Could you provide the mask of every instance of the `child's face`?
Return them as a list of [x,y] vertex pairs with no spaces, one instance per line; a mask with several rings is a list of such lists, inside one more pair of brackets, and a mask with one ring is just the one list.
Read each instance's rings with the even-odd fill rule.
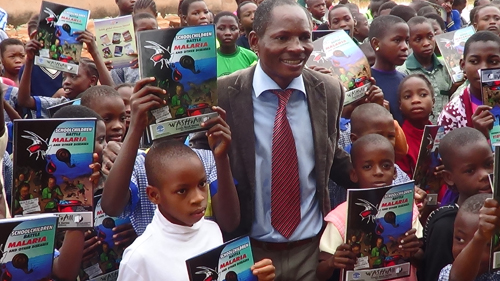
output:
[[448,163],[452,163],[451,167],[446,167],[443,174],[445,182],[450,186],[455,186],[463,200],[478,193],[492,193],[488,175],[493,172],[493,166],[494,160],[490,145],[485,141],[479,141],[474,143],[468,144],[452,155],[451,159],[444,161]]
[[388,186],[392,184],[392,182],[395,177],[395,170],[394,161],[395,157],[394,150],[387,147],[377,147],[374,145],[370,145],[362,148],[361,153],[357,153],[358,159],[353,160],[353,169],[350,174],[352,182],[357,182],[360,188],[368,188]]
[[253,3],[248,3],[250,4],[245,4],[240,10],[240,21],[242,29],[247,32],[249,32],[254,29],[253,28],[254,15],[257,8],[257,5]]
[[239,33],[238,23],[234,17],[230,16],[226,16],[219,18],[219,19],[216,25],[216,35],[221,47],[228,47],[235,46],[236,40],[238,39]]
[[121,142],[125,132],[125,125],[126,113],[125,106],[121,98],[117,97],[103,97],[99,101],[91,103],[91,109],[93,110],[102,117],[106,126],[106,142],[113,141]]
[[437,3],[443,7],[447,13],[450,13],[452,9],[452,6],[454,1],[452,0],[437,0]]
[[119,9],[121,15],[128,15],[133,13],[133,10],[136,0],[116,0],[116,3]]
[[478,71],[480,69],[500,67],[500,46],[497,42],[493,41],[478,41],[470,44],[466,57],[460,61],[461,67],[464,71],[470,84],[470,87],[475,90],[476,93],[480,93],[480,77]]
[[429,19],[429,21],[430,21],[435,35],[439,35],[444,33],[442,29],[441,28],[441,27],[437,21],[438,20],[433,19]]
[[322,19],[324,16],[326,12],[326,5],[325,0],[309,0],[309,2],[307,6],[307,8],[313,17],[317,19]]
[[133,93],[133,88],[131,87],[122,87],[117,90],[117,91],[120,95],[125,106],[126,120],[126,126],[127,130],[130,124],[131,111],[130,100]]
[[97,122],[96,131],[96,135],[94,153],[97,153],[99,157],[99,163],[102,163],[102,156],[104,148],[107,144],[106,139],[106,126],[104,122],[105,121],[100,120],[98,121]]
[[197,1],[195,2],[194,2],[189,5],[187,15],[183,16],[184,19],[187,25],[187,26],[191,26],[206,25],[210,23],[208,16],[209,16],[209,11],[207,6],[205,2],[203,1]]
[[96,80],[97,80],[95,76],[90,77],[84,67],[80,66],[77,74],[67,73],[69,72],[63,72],[63,83],[62,85],[65,92],[66,97],[71,100],[76,98],[79,94],[83,92],[93,85],[95,85]]
[[22,188],[21,186],[20,192],[20,196],[23,198],[27,198],[29,195],[29,188],[27,186],[23,186]]
[[[478,229],[479,223],[479,214],[473,214],[459,211],[455,219],[454,226],[453,241],[453,245],[452,250],[453,258],[456,258],[465,247],[467,245],[468,245],[473,238],[475,233]],[[483,273],[488,271],[489,263],[490,243],[486,243],[481,260],[480,268],[478,274],[479,275]]]
[[48,183],[48,187],[53,187],[55,184],[55,179],[53,178],[49,178]]
[[137,32],[147,30],[154,30],[158,29],[158,27],[156,19],[148,18],[145,18],[135,21],[135,32]]
[[384,136],[395,147],[395,143],[396,135],[394,121],[392,118],[388,118],[384,116],[380,117],[375,117],[375,115],[372,119],[366,120],[363,133],[356,138],[356,139],[369,134],[378,134]]
[[500,9],[494,6],[489,7],[485,7],[479,10],[475,16],[474,28],[478,31],[487,30],[492,32],[498,35],[500,32]]
[[175,224],[187,226],[191,226],[203,218],[207,205],[207,196],[208,186],[205,171],[200,159],[195,156],[191,156],[177,159],[175,165],[170,165],[166,167],[161,179],[162,185],[158,187],[147,186],[149,199],[154,203],[157,204],[160,211],[166,219]]
[[378,46],[375,43],[375,50],[377,47],[380,49],[376,53],[377,60],[381,59],[395,66],[401,65],[406,61],[408,54],[409,29],[407,23],[399,23],[389,28],[389,29],[385,34],[384,38],[375,38],[374,42],[378,41]]
[[369,29],[368,21],[364,15],[362,15],[357,22],[354,30],[354,34],[361,38],[366,38],[368,37]]
[[428,120],[431,113],[434,102],[434,100],[431,94],[431,91],[426,83],[420,78],[416,77],[413,77],[405,81],[405,82],[401,87],[401,91],[399,94],[400,109],[403,115],[404,119],[409,120]]
[[25,54],[24,46],[20,45],[8,45],[5,49],[1,56],[2,62],[4,68],[7,73],[17,75],[23,64],[24,66],[26,53]]
[[329,21],[330,29],[333,30],[344,30],[348,31],[350,36],[352,37],[355,24],[355,22],[352,16],[350,11],[346,8],[344,7],[342,8],[338,8],[330,12],[329,17]]
[[422,58],[428,58],[432,56],[435,48],[435,44],[434,31],[430,23],[423,23],[412,26],[410,30],[410,39],[409,44],[415,55],[416,56]]

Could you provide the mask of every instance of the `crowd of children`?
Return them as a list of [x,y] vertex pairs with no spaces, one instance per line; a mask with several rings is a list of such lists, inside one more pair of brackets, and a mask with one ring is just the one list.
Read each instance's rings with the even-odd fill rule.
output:
[[[476,0],[468,21],[461,15],[468,3],[464,0],[415,0],[408,5],[386,0],[371,0],[366,14],[347,0],[336,2],[321,0],[298,1],[309,21],[303,33],[297,35],[291,30],[279,30],[267,35],[271,19],[271,1],[237,1],[237,10],[212,13],[204,0],[180,0],[179,11],[182,26],[214,24],[217,38],[217,77],[234,76],[251,67],[272,77],[287,75],[286,70],[278,69],[274,76],[261,61],[271,54],[299,73],[313,49],[311,38],[313,30],[344,30],[366,55],[371,67],[371,85],[362,99],[343,107],[337,131],[327,138],[335,138],[341,148],[350,154],[352,168],[346,182],[353,185],[343,187],[340,182],[329,181],[330,204],[316,241],[319,256],[312,255],[315,277],[295,277],[299,280],[340,280],[343,269],[354,269],[360,247],[349,242],[345,232],[347,216],[346,189],[382,187],[411,181],[415,171],[425,126],[435,124],[443,126],[445,134],[439,143],[440,163],[432,172],[439,177],[442,185],[437,206],[427,204],[426,193],[416,185],[411,228],[398,245],[411,259],[410,276],[399,280],[500,280],[500,275],[488,272],[490,242],[495,230],[500,227],[500,205],[491,195],[489,176],[493,171],[494,159],[489,137],[495,118],[481,98],[480,69],[500,67],[500,5],[498,0]],[[91,57],[80,59],[77,75],[34,65],[35,56],[43,45],[36,39],[39,15],[33,15],[28,23],[30,41],[25,44],[10,37],[0,42],[1,77],[0,90],[4,99],[1,104],[0,151],[4,156],[0,176],[4,189],[0,207],[0,217],[10,217],[10,209],[22,212],[18,200],[28,199],[22,175],[12,175],[12,121],[23,118],[49,118],[49,107],[80,98],[80,105],[63,106],[53,118],[97,118],[97,123],[92,180],[96,191],[102,192],[101,205],[106,215],[130,218],[130,223],[114,228],[113,242],[125,248],[118,275],[119,280],[189,280],[184,260],[218,246],[238,232],[241,220],[248,217],[240,203],[246,200],[265,201],[246,198],[234,175],[231,143],[244,141],[233,136],[225,116],[228,108],[212,107],[219,116],[203,122],[206,132],[190,136],[191,146],[186,145],[186,137],[156,142],[145,152],[140,142],[147,125],[147,112],[164,104],[165,90],[152,86],[155,77],[140,79],[138,59],[132,60],[132,66],[116,69],[99,54],[94,35],[88,31],[81,32],[77,38],[86,45]],[[102,242],[89,232],[78,230],[66,230],[63,244],[56,248],[52,273],[55,280],[76,280],[82,262],[97,254]],[[465,77],[464,81],[452,83],[434,36],[470,26],[477,30],[464,45],[460,67]],[[116,0],[120,16],[132,14],[135,32],[158,29],[156,18],[158,12],[154,0]],[[281,258],[277,261],[267,257],[256,261],[251,271],[260,280],[286,280]],[[288,248],[307,240],[267,244],[268,240],[253,239],[254,230],[248,234],[257,244],[286,255]],[[265,93],[257,93],[255,81],[252,92],[256,121],[264,109],[255,106]],[[57,187],[50,185],[43,191],[45,200],[60,192]],[[312,66],[308,71],[329,74],[331,70]],[[280,21],[289,18],[288,7],[282,7]],[[294,81],[293,88],[309,90],[308,86]],[[440,15],[432,5],[440,5],[447,16]],[[275,0],[285,5],[295,5],[294,0]],[[295,39],[297,48],[283,50]],[[260,168],[262,159],[258,158],[252,171]],[[280,242],[288,239],[273,231]],[[383,252],[383,246],[378,243],[373,248]],[[309,148],[297,148],[298,156]],[[299,110],[289,104],[285,111]],[[206,141],[201,144],[194,142],[200,137]],[[298,157],[299,172],[304,164]],[[330,88],[322,89],[328,96]],[[282,88],[281,81],[273,81]]]

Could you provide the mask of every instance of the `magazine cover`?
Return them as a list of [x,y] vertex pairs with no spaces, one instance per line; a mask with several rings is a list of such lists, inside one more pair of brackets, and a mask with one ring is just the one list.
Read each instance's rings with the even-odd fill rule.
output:
[[480,71],[481,87],[482,101],[484,105],[492,106],[491,112],[495,118],[493,126],[489,133],[491,145],[496,146],[500,145],[500,67],[495,69],[481,69]]
[[452,32],[449,32],[438,35],[435,36],[435,40],[438,47],[443,57],[444,61],[453,83],[459,82],[464,79],[464,74],[460,67],[460,59],[462,58],[465,45],[465,43],[469,37],[473,35],[475,31],[473,26],[469,26]]
[[98,250],[98,254],[91,259],[83,262],[79,277],[79,281],[88,280],[99,280],[108,281],[117,280],[119,265],[124,251],[124,247],[117,247],[114,245],[113,236],[114,235],[113,228],[126,223],[130,223],[130,218],[123,218],[111,217],[105,214],[101,206],[102,188],[95,193],[94,198],[95,207],[94,210],[94,225],[93,234],[98,237],[101,244]]
[[105,61],[111,61],[113,68],[121,68],[131,66],[131,62],[136,56],[137,50],[132,15],[129,15],[113,18],[94,20],[95,28],[96,42],[101,56],[103,57]]
[[14,121],[14,189],[12,193],[12,214],[17,216],[30,214],[51,212],[60,214],[58,227],[62,228],[89,227],[93,226],[92,212],[93,208],[93,198],[92,185],[89,179],[92,171],[89,167],[93,159],[96,119],[23,119]]
[[400,185],[369,189],[349,189],[347,197],[348,211],[346,225],[346,243],[350,244],[353,251],[357,256],[357,261],[353,270],[345,270],[344,275],[344,280],[386,280],[408,276],[410,272],[409,254],[399,250],[399,242],[412,227],[414,191],[414,182],[411,181]]
[[370,66],[362,50],[356,45],[351,37],[344,30],[339,30],[324,36],[313,42],[314,48],[306,64],[308,66],[320,66],[331,70],[333,76],[337,78],[342,84],[345,90],[345,96],[344,105],[354,102],[365,96],[367,90],[371,84],[368,80],[371,76]]
[[218,247],[190,259],[186,260],[187,269],[191,281],[221,280],[230,281],[257,281],[257,277],[253,275],[250,269],[254,263],[252,249],[250,243],[250,239],[247,235],[246,237],[238,238],[225,243]]
[[0,275],[2,281],[22,281],[45,280],[51,280],[52,270],[52,265],[54,257],[54,250],[55,236],[57,225],[57,217],[52,214],[40,214],[42,215],[29,216],[20,218],[4,219],[0,220],[0,250],[1,264]]
[[[490,174],[489,178],[493,191],[493,198],[500,202],[500,182],[497,181],[500,175],[500,146],[494,146],[494,174]],[[500,269],[500,231],[497,229],[496,233],[492,237],[490,253],[490,272],[497,271]]]
[[431,203],[436,204],[437,202],[437,195],[441,188],[441,178],[434,175],[435,168],[440,165],[439,145],[440,141],[444,136],[444,127],[433,125],[425,125],[424,131],[418,156],[416,165],[413,176],[416,185],[417,185],[428,193],[428,196],[434,195],[436,199]]
[[37,65],[69,73],[78,74],[78,61],[80,60],[83,43],[75,39],[79,36],[75,32],[85,31],[90,14],[90,11],[82,9],[70,7],[64,5],[43,1],[40,13],[39,25],[37,31],[37,40],[41,43],[42,47],[34,62]]
[[[312,41],[316,41],[318,39],[335,31],[336,30],[313,30],[312,33]],[[347,30],[346,32],[348,32]]]
[[167,103],[165,106],[152,110],[149,115],[151,136],[153,140],[164,137],[190,133],[196,131],[202,130],[200,124],[204,121],[217,114],[212,111],[211,107],[217,104],[217,72],[216,43],[214,25],[204,25],[189,27],[163,29],[138,32],[140,72],[141,78],[156,77],[155,85],[166,90],[167,94],[163,96]]

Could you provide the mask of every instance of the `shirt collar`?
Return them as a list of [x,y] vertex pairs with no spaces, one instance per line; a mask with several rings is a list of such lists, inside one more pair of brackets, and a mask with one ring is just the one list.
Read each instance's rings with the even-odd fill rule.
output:
[[[264,92],[270,90],[278,90],[282,88],[265,73],[261,67],[260,60],[257,64],[255,69],[254,76],[252,84],[254,93],[257,98]],[[306,96],[305,86],[302,75],[300,75],[292,80],[292,82],[285,88],[297,90],[301,92]]]
[[[414,53],[413,53],[409,55],[406,61],[406,68],[409,69],[424,69],[424,68],[417,60],[414,55]],[[434,53],[432,56],[433,65],[433,69],[435,69],[442,64]]]

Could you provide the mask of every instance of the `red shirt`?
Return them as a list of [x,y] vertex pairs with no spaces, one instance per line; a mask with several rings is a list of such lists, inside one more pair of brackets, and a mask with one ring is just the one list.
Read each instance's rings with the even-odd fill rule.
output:
[[[402,159],[395,162],[412,180],[413,175],[416,165],[421,144],[424,131],[416,128],[407,121],[403,121],[402,129],[405,135],[408,146],[408,152],[406,156]],[[429,121],[428,126],[433,124]]]

